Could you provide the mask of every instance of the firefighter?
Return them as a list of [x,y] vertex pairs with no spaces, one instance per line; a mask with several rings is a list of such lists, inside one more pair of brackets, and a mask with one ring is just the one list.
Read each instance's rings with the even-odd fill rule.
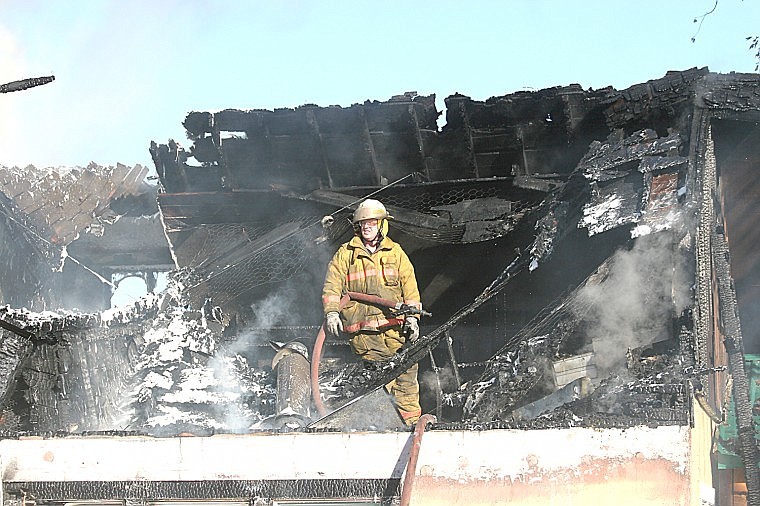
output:
[[[339,304],[342,296],[348,292],[358,292],[376,296],[422,309],[419,292],[412,264],[401,246],[388,237],[388,220],[392,219],[381,202],[373,199],[366,199],[355,210],[352,219],[355,235],[350,241],[341,245],[328,265],[322,296],[326,330],[336,337],[345,332],[351,335],[350,344],[353,351],[364,360],[374,361],[387,359],[394,355],[408,339],[413,341],[419,337],[419,324],[417,317],[408,315],[402,318],[394,318],[379,307],[351,300],[341,310]],[[385,387],[394,397],[397,406],[406,424],[413,425],[421,415],[419,400],[418,363],[409,368]]]

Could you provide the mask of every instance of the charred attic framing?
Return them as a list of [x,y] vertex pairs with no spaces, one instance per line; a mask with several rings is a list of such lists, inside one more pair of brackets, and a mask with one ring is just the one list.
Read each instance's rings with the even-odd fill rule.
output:
[[[3,330],[1,426],[7,439],[36,433],[163,436],[262,432],[333,432],[374,429],[401,433],[381,387],[411,363],[420,362],[423,410],[438,417],[431,430],[691,427],[698,409],[720,424],[733,397],[750,504],[759,504],[758,448],[744,354],[760,352],[754,216],[760,208],[760,181],[755,174],[760,158],[760,79],[757,75],[717,74],[693,68],[621,90],[584,90],[577,85],[509,94],[480,102],[459,94],[446,98],[446,124],[439,130],[435,97],[410,93],[348,107],[305,105],[294,109],[192,112],[183,120],[191,145],[151,143],[150,151],[161,183],[155,194],[165,242],[149,238],[125,260],[113,246],[100,256],[102,244],[74,231],[61,242],[38,239],[69,220],[45,221],[50,212],[21,206],[18,193],[2,201],[8,259],[31,252],[23,269],[0,270],[0,287],[6,307],[0,317],[22,331]],[[434,316],[422,320],[422,338],[386,363],[356,364],[344,340],[327,341],[319,367],[320,396],[333,413],[318,418],[303,387],[321,318],[320,293],[326,263],[338,245],[353,234],[347,216],[369,194],[385,202],[395,217],[390,234],[404,246],[415,266],[425,306]],[[237,497],[398,497],[399,478],[389,480],[319,483],[320,490],[300,490],[288,480],[255,483],[229,482],[231,496],[201,480],[178,485],[170,481],[149,482],[138,491],[127,481],[87,483],[75,490],[60,482],[5,481],[7,497],[58,504],[69,500]],[[43,266],[60,260],[61,244],[85,257],[111,259],[98,267],[110,271],[173,268],[169,289],[130,308],[43,313],[55,301],[65,302],[65,290]],[[138,174],[121,168],[119,191],[130,199],[105,199],[87,213],[81,229],[120,226],[108,216],[126,215],[136,204],[148,216]],[[43,282],[50,295],[41,305],[30,304]],[[384,415],[383,423],[358,416],[369,411]]]

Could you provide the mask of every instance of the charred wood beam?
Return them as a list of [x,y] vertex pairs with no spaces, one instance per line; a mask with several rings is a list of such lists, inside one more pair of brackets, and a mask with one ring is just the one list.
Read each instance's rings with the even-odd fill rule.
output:
[[319,146],[319,150],[323,166],[327,177],[328,185],[331,189],[333,186],[333,182],[328,159],[325,149],[322,135],[313,109],[308,109],[306,112],[306,121],[311,126],[314,136],[317,140]]
[[104,318],[103,313],[87,313],[45,314],[33,312],[23,309],[13,309],[8,306],[0,307],[0,321],[4,322],[3,328],[13,325],[19,335],[27,339],[31,338],[55,340],[61,332],[76,332],[101,327],[135,322],[154,317],[158,310],[159,300],[151,296],[140,300],[130,307],[125,309],[115,318]]
[[436,363],[432,348],[428,348],[428,352],[429,358],[431,364],[431,368],[434,373],[436,381],[436,407],[435,416],[440,419],[442,416],[442,402],[444,393],[440,376],[440,369]]
[[757,464],[760,460],[760,454],[755,437],[755,432],[749,384],[744,365],[744,349],[734,286],[730,277],[729,253],[724,235],[714,234],[714,255],[718,276],[718,289],[720,318],[725,330],[724,344],[728,354],[729,369],[732,376],[732,393],[734,401],[740,453],[743,461],[748,493],[748,505],[753,506],[760,506],[760,469]]
[[479,178],[479,170],[477,160],[475,153],[475,148],[471,125],[465,102],[470,99],[467,97],[457,97],[457,110],[461,116],[465,134],[467,149],[467,155],[473,171],[473,177]]
[[451,363],[456,384],[457,388],[461,387],[462,383],[461,377],[459,371],[459,365],[456,358],[453,347],[453,339],[449,330],[445,332],[446,339],[447,349]]
[[29,339],[33,338],[34,334],[10,322],[0,319],[0,327],[13,333],[21,337]]
[[4,406],[22,364],[30,355],[34,347],[32,338],[32,334],[2,320],[0,320],[0,326],[11,331],[0,333],[0,407]]
[[518,136],[518,140],[519,140],[523,166],[522,167],[522,174],[530,176],[531,175],[531,167],[529,166],[528,157],[527,155],[529,150],[526,149],[524,140],[525,136],[525,132],[523,126],[519,125],[517,128]]
[[[698,367],[708,367],[708,336],[712,335],[713,308],[712,297],[712,280],[713,264],[711,254],[711,229],[714,225],[714,209],[712,196],[716,186],[715,159],[703,161],[703,168],[700,179],[693,182],[692,193],[699,206],[699,222],[697,226],[695,239],[696,273],[697,280],[695,294],[696,304],[695,331],[695,340],[696,360]],[[698,156],[697,146],[703,146],[707,141],[709,134],[709,120],[697,111],[693,123],[689,158],[692,165],[690,172],[700,177],[695,167]]]
[[187,156],[175,141],[170,140],[168,145],[162,144],[158,144],[152,141],[149,150],[158,174],[160,178],[165,191],[172,193],[177,193],[186,191],[189,186],[186,172],[183,166]]
[[547,193],[562,185],[562,181],[561,176],[555,174],[550,176],[541,177],[540,175],[536,176],[521,175],[514,177],[513,183],[515,187],[523,188]]
[[363,133],[372,168],[375,175],[376,183],[381,185],[382,178],[382,174],[380,170],[379,163],[372,138],[372,134],[369,128],[369,124],[367,120],[365,109],[361,107],[360,113],[363,124]]
[[[434,229],[451,226],[450,220],[433,216],[396,206],[386,206],[388,210],[395,220],[404,223],[416,225],[427,228]],[[302,198],[342,208],[356,209],[360,201],[356,196],[325,190],[315,190]]]
[[427,180],[430,180],[430,172],[427,158],[425,152],[424,143],[415,106],[414,104],[410,104],[407,108],[412,119],[420,156],[421,160],[421,164],[424,169]]
[[6,93],[20,91],[49,83],[55,80],[55,76],[43,76],[45,77],[30,78],[14,81],[1,85],[0,86],[0,93]]
[[222,146],[223,141],[221,136],[221,132],[217,124],[214,120],[215,116],[211,115],[211,119],[212,123],[211,128],[211,136],[216,152],[218,163],[222,175],[221,187],[225,190],[235,189],[239,186],[236,177],[230,169],[225,151]]
[[34,334],[23,328],[15,324],[0,318],[0,327],[10,332],[0,332],[0,407],[4,406],[7,398],[12,390],[15,379],[19,373],[21,366],[32,353],[34,346]]

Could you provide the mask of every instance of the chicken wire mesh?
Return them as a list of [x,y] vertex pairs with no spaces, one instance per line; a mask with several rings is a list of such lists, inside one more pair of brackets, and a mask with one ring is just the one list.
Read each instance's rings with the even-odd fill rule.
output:
[[500,182],[468,182],[455,185],[432,184],[424,187],[423,191],[417,186],[400,187],[391,194],[381,197],[384,204],[393,207],[398,207],[441,218],[448,219],[448,224],[433,228],[419,222],[412,223],[398,220],[394,221],[393,226],[411,236],[438,243],[460,244],[484,241],[504,236],[511,232],[530,210],[534,209],[540,200],[528,192],[521,192],[510,185]]
[[333,227],[323,228],[320,224],[320,219],[312,216],[277,224],[238,223],[205,225],[197,229],[195,235],[195,248],[188,248],[183,243],[183,249],[190,249],[192,256],[186,265],[194,269],[185,271],[185,282],[193,302],[202,303],[204,298],[211,296],[216,304],[224,305],[247,294],[259,287],[292,279],[312,267],[316,248],[323,242],[336,240],[350,231],[350,223],[337,221]]
[[[319,247],[322,243],[335,244],[348,239],[351,232],[350,210],[335,213],[335,220],[331,226],[323,228],[320,216],[288,216],[277,222],[261,222],[206,224],[181,231],[188,235],[176,252],[180,265],[191,268],[186,281],[195,302],[202,303],[205,297],[212,296],[216,304],[223,305],[265,285],[287,281],[314,267],[315,258],[325,254]],[[515,188],[500,184],[480,184],[443,185],[438,184],[399,186],[378,196],[386,205],[427,215],[435,219],[435,229],[423,223],[395,219],[392,227],[421,240],[439,243],[459,244],[501,237],[510,232],[539,203],[527,192],[520,199],[515,199]],[[491,204],[494,200],[501,204],[497,212],[483,213],[483,206]],[[470,209],[480,202],[480,212]]]
[[[472,183],[455,185],[432,184],[424,186],[412,185],[400,185],[396,187],[393,193],[382,194],[376,198],[380,199],[385,205],[397,206],[430,214],[436,214],[435,208],[442,206],[457,204],[465,201],[491,197],[510,199],[514,197],[514,187],[496,183],[492,184],[486,184],[476,182]],[[525,201],[522,205],[528,205]]]

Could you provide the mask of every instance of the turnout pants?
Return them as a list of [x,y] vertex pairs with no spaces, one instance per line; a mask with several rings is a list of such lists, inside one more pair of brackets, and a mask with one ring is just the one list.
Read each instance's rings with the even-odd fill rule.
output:
[[[389,327],[380,332],[361,332],[352,336],[350,343],[352,350],[364,360],[375,361],[388,359],[396,353],[404,343],[405,339],[400,333],[398,327]],[[386,385],[386,389],[393,395],[399,412],[407,425],[413,425],[421,415],[421,410],[419,399],[418,364],[414,365]]]

